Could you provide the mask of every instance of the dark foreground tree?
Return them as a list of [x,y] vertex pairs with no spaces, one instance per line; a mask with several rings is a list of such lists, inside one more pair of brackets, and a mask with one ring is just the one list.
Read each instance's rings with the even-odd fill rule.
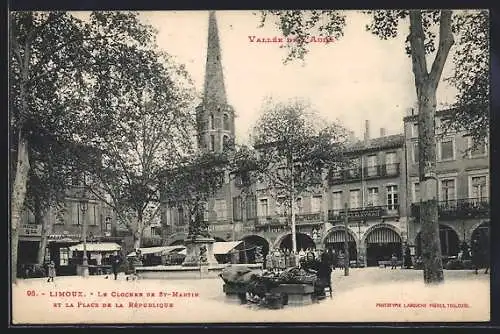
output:
[[[421,213],[423,258],[424,266],[424,283],[438,283],[444,281],[439,235],[437,203],[437,184],[435,166],[436,162],[435,115],[437,101],[436,92],[451,48],[454,44],[453,27],[460,31],[466,27],[459,24],[452,27],[452,10],[381,10],[366,12],[372,15],[373,20],[367,29],[382,39],[393,38],[401,32],[400,22],[409,20],[409,34],[407,39],[406,50],[407,54],[411,56],[418,105],[419,141],[419,175],[422,197]],[[262,25],[270,14],[277,16],[277,24],[287,38],[292,36],[293,42],[286,44],[290,51],[285,61],[297,58],[303,59],[307,51],[308,42],[312,39],[312,33],[317,32],[321,35],[331,36],[334,40],[342,36],[342,31],[346,23],[344,11],[295,11],[266,11],[262,13]],[[436,53],[429,69],[426,56],[431,53]],[[467,16],[470,12],[460,12],[454,14],[455,18]],[[465,113],[465,119],[469,117],[470,113]],[[468,100],[467,93],[463,97]]]
[[[93,115],[98,115],[103,110],[93,110],[93,114],[84,113],[82,107],[87,101],[81,100],[81,95],[75,84],[84,80],[86,70],[111,64],[123,65],[127,53],[151,44],[153,35],[151,28],[140,23],[135,13],[111,12],[93,13],[86,22],[67,12],[11,12],[9,35],[10,47],[9,51],[10,95],[10,136],[12,145],[11,149],[16,155],[13,160],[11,186],[11,265],[12,281],[16,283],[17,271],[17,255],[20,218],[24,210],[28,179],[34,162],[30,160],[30,144],[29,139],[33,131],[33,124],[51,134],[58,142],[78,142],[79,133],[93,130],[83,125],[85,119],[92,119]],[[44,154],[53,155],[52,150],[45,150]],[[117,58],[110,59],[110,55],[121,55]],[[112,50],[121,50],[122,52],[109,52]]]

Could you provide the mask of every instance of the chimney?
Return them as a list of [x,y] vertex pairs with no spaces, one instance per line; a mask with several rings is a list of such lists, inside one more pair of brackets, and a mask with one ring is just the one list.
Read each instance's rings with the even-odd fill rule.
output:
[[386,135],[386,129],[384,128],[380,128],[380,137],[385,137]]
[[369,141],[370,137],[369,128],[369,120],[366,120],[365,123],[365,128],[364,139],[365,141]]
[[416,113],[415,112],[413,107],[408,107],[410,108],[406,108],[406,116],[412,116]]

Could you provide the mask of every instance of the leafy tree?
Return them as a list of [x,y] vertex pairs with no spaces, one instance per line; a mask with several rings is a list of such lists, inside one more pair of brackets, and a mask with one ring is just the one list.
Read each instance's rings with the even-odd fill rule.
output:
[[343,156],[344,148],[349,134],[341,125],[321,119],[306,101],[294,100],[283,103],[270,100],[264,105],[264,109],[254,129],[253,135],[254,147],[258,151],[256,165],[256,174],[259,181],[267,186],[270,193],[278,200],[284,200],[280,204],[289,210],[291,218],[293,252],[297,251],[295,227],[295,203],[298,195],[318,188],[322,188],[327,169],[345,167],[345,160]]
[[460,132],[464,131],[468,135],[472,137],[473,143],[471,149],[475,149],[479,145],[484,145],[484,140],[489,136],[489,66],[490,62],[489,43],[489,13],[484,10],[469,12],[465,15],[458,15],[453,23],[453,27],[457,34],[458,41],[453,58],[455,69],[454,75],[448,79],[458,90],[457,100],[450,116],[443,124],[445,134],[449,130]]
[[93,97],[88,109],[98,109],[108,111],[89,121],[93,132],[82,138],[83,142],[89,142],[101,151],[102,162],[90,171],[95,177],[91,187],[96,195],[111,206],[134,237],[134,248],[141,248],[141,239],[145,227],[159,218],[160,206],[160,171],[174,167],[181,158],[193,150],[194,117],[191,106],[194,95],[191,82],[183,67],[174,63],[168,55],[151,50],[139,51],[127,52],[127,69],[111,66],[104,72],[94,72],[93,85],[87,85],[87,96]]
[[189,223],[188,240],[194,240],[201,237],[210,237],[208,230],[208,222],[204,220],[205,205],[209,199],[217,193],[226,182],[226,178],[228,173],[229,159],[227,153],[206,153],[200,152],[184,158],[182,162],[174,168],[167,170],[162,173],[163,184],[162,191],[163,201],[169,208],[178,207],[182,207],[189,212]]
[[[409,19],[410,30],[406,41],[405,50],[412,60],[412,65],[418,102],[419,126],[419,176],[422,193],[427,193],[425,189],[429,189],[431,193],[437,189],[435,177],[436,145],[434,122],[436,107],[436,91],[442,75],[443,69],[451,48],[455,42],[453,34],[454,28],[460,30],[464,28],[460,24],[452,26],[453,19],[468,13],[459,13],[454,16],[452,10],[379,10],[365,12],[372,15],[372,21],[366,29],[384,40],[395,37],[400,31],[400,22]],[[289,54],[285,61],[296,58],[303,59],[307,51],[307,47],[312,31],[317,31],[321,34],[334,34],[334,37],[341,37],[345,23],[345,17],[342,12],[334,11],[271,11],[263,12],[261,24],[265,23],[268,13],[278,17],[277,24],[285,36],[301,37],[293,43],[288,43]],[[437,194],[434,193],[431,197],[422,199],[421,214],[424,269],[424,283],[438,283],[444,280],[443,275],[438,225]],[[435,57],[429,70],[427,63],[426,55],[435,52]],[[467,101],[467,94],[462,95]],[[459,76],[457,82],[463,79]],[[439,38],[436,31],[439,30]],[[468,89],[464,88],[462,93]]]
[[[25,207],[25,201],[31,166],[44,166],[29,159],[39,157],[54,157],[61,152],[52,152],[49,145],[41,145],[37,154],[31,154],[34,143],[29,139],[38,132],[50,133],[54,141],[61,143],[78,143],[79,133],[93,130],[82,125],[84,121],[103,112],[94,108],[91,114],[84,113],[86,102],[78,88],[83,85],[85,72],[111,64],[127,66],[127,55],[132,51],[147,47],[153,40],[153,30],[148,26],[141,24],[134,13],[110,12],[94,12],[86,22],[66,12],[11,12],[10,17],[10,47],[9,60],[10,82],[10,130],[11,148],[15,156],[13,160],[11,186],[11,247],[12,281],[16,283],[17,269],[18,232],[21,214]],[[108,52],[118,50],[123,52]],[[110,58],[118,55],[122,57]]]

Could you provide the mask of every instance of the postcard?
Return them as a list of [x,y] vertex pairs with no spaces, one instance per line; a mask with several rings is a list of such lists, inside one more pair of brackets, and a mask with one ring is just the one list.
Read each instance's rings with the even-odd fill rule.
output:
[[273,322],[349,323],[372,322],[486,322],[490,320],[490,246],[489,87],[489,11],[479,10],[396,10],[180,11],[10,12],[9,67],[11,174],[11,206],[12,324],[17,325],[60,324],[148,324]]

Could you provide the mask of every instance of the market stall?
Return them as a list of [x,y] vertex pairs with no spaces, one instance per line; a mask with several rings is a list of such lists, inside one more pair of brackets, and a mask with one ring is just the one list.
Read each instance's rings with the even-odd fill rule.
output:
[[112,257],[118,254],[122,247],[116,243],[110,242],[103,242],[101,243],[88,243],[85,245],[82,243],[69,247],[69,256],[72,260],[72,263],[77,266],[81,265],[83,261],[84,248],[86,248],[88,262],[89,272],[91,275],[98,274],[104,274],[111,271]]

